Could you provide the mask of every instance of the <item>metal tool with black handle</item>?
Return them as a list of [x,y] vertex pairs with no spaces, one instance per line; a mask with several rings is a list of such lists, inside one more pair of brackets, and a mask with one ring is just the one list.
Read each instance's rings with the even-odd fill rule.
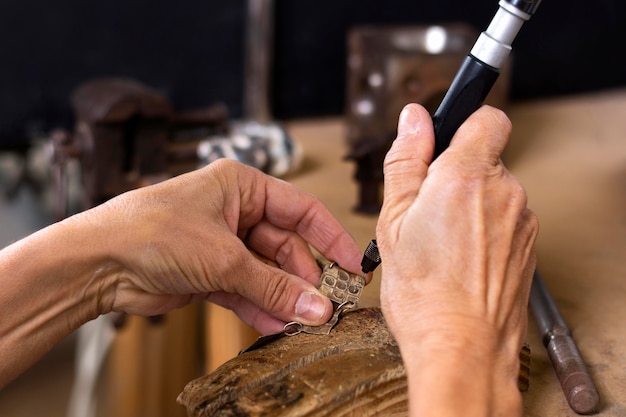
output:
[[463,62],[443,100],[433,116],[433,121],[436,141],[435,146],[435,158],[441,154],[449,145],[456,131],[467,118],[481,106],[498,77],[501,69],[512,49],[512,43],[525,21],[529,20],[542,0],[500,0],[499,8],[487,29],[481,33],[473,47]]

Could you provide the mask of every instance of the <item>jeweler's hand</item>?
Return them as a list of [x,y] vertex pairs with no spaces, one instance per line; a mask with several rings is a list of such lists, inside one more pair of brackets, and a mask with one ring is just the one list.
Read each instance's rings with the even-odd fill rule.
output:
[[242,319],[262,333],[278,331],[286,320],[319,326],[331,317],[331,302],[314,288],[321,274],[310,247],[351,271],[359,273],[361,255],[356,243],[320,201],[283,181],[268,176],[257,170],[229,160],[220,160],[204,168],[155,185],[128,192],[101,205],[44,228],[0,250],[0,389],[38,359],[52,346],[89,320],[112,311],[148,316],[161,314],[196,300],[207,299],[233,309]]
[[330,318],[332,307],[330,301],[315,289],[320,273],[309,244],[326,257],[355,272],[359,272],[361,254],[354,240],[322,204],[319,200],[285,182],[233,161],[220,160],[205,168],[150,187],[142,188],[120,196],[73,220],[84,223],[86,217],[118,235],[103,244],[113,244],[107,249],[113,253],[111,269],[115,278],[115,291],[109,294],[104,303],[105,309],[143,315],[159,314],[197,299],[204,298],[234,310],[242,319],[263,333],[277,331],[287,321],[298,321],[314,325],[321,324]]
[[507,171],[500,158],[510,135],[511,124],[502,112],[486,106],[478,110],[460,127],[448,149],[432,163],[434,136],[431,118],[423,108],[413,104],[406,107],[401,114],[397,138],[386,157],[384,168],[385,180],[384,201],[377,228],[377,236],[382,261],[381,303],[387,321],[400,346],[407,368],[410,388],[417,398],[411,405],[412,412],[419,416],[476,415],[518,415],[522,411],[516,384],[519,369],[518,353],[525,337],[528,299],[535,261],[533,247],[538,228],[536,217],[527,207],[526,194],[519,182]]

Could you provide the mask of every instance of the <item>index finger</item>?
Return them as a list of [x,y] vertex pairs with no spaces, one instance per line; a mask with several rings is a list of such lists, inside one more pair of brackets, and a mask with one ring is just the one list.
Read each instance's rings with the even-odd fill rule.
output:
[[319,252],[328,259],[337,262],[347,270],[357,273],[361,271],[360,267],[361,253],[354,239],[319,199],[287,182],[264,174],[260,171],[250,167],[239,167],[237,178],[237,185],[239,197],[238,207],[239,221],[239,229],[248,229],[253,227],[263,220],[280,229],[295,232]]
[[276,178],[268,178],[267,195],[265,210],[265,217],[272,224],[280,228],[294,231],[318,251],[328,259],[337,262],[346,269],[356,273],[361,273],[360,263],[362,254],[352,235],[346,230],[321,201],[312,195],[303,191],[292,185]]
[[486,159],[494,164],[498,163],[499,159],[507,144],[512,129],[511,122],[503,111],[487,105],[484,105],[471,115],[461,126],[455,134],[449,148],[445,153],[451,153],[462,156],[474,161]]

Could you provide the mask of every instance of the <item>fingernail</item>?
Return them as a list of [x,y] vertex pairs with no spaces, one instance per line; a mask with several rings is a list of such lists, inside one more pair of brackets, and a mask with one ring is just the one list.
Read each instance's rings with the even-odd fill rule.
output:
[[405,106],[401,113],[399,117],[398,128],[398,136],[415,133],[418,127],[419,119],[417,112],[413,110],[410,106]]
[[326,300],[321,296],[315,293],[309,292],[305,292],[301,294],[296,303],[295,310],[296,315],[306,320],[317,323],[321,321],[326,311]]

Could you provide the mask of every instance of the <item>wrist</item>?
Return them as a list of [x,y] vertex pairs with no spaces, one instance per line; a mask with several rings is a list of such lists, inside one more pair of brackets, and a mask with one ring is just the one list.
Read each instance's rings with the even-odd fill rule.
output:
[[59,247],[71,249],[57,255],[56,263],[64,265],[62,276],[67,280],[67,286],[74,289],[79,296],[74,301],[80,306],[84,313],[81,317],[81,321],[86,321],[111,312],[117,283],[117,278],[121,269],[119,258],[115,253],[117,245],[108,226],[102,226],[107,222],[99,221],[91,221],[85,212],[53,225],[58,229],[53,232],[53,236],[62,239],[59,243]]
[[407,361],[406,365],[411,415],[423,417],[444,417],[451,416],[481,417],[506,415],[512,417],[521,415],[521,395],[518,389],[515,378],[511,378],[505,370],[499,368],[497,360],[479,355],[469,349],[463,352],[435,350],[430,355],[423,351],[421,357]]
[[424,339],[414,339],[413,344],[405,340],[399,342],[407,374],[411,412],[412,416],[477,416],[481,417],[495,415],[518,416],[521,412],[521,396],[517,387],[517,376],[519,372],[519,362],[516,354],[512,357],[500,351],[493,341],[484,338],[485,334],[462,331],[451,332],[446,329],[440,329]]
[[3,289],[0,293],[0,341],[0,387],[12,379],[45,353],[49,348],[86,322],[106,312],[106,298],[114,284],[113,274],[106,270],[106,252],[99,244],[100,238],[88,227],[82,227],[82,223],[71,220],[53,224],[3,249],[0,258],[0,283]]

